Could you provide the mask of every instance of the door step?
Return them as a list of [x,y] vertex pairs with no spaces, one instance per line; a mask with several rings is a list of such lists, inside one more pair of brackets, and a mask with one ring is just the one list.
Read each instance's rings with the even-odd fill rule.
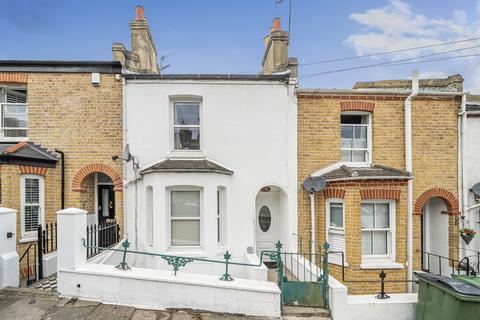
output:
[[282,309],[282,319],[287,320],[303,319],[318,320],[330,320],[331,318],[330,313],[326,308],[306,307],[284,306]]

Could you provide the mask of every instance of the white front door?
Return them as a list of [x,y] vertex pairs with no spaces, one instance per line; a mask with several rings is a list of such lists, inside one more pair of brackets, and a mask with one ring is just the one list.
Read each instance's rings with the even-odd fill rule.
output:
[[425,204],[423,212],[423,233],[424,237],[423,242],[423,248],[425,252],[431,253],[430,257],[425,254],[423,264],[424,268],[435,274],[441,274],[448,277],[452,272],[448,259],[440,259],[438,256],[449,258],[449,226],[448,215],[444,213],[448,210],[443,200],[436,198],[431,199]]
[[266,195],[264,196],[260,194],[257,198],[256,207],[256,222],[255,220],[256,228],[255,226],[256,234],[256,248],[257,254],[260,258],[261,250],[274,250],[276,241],[278,241],[277,218],[277,210],[276,199],[270,195]]

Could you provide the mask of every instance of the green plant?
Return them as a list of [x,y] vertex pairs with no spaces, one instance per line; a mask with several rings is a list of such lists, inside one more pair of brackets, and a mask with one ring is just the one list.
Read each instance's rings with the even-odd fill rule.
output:
[[469,236],[474,236],[476,235],[476,231],[470,228],[466,227],[459,229],[459,233],[462,234]]

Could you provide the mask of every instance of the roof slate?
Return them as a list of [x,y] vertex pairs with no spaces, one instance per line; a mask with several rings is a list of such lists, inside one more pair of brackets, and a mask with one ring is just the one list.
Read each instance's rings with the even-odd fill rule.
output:
[[155,172],[180,172],[178,173],[193,172],[218,173],[223,174],[230,175],[234,172],[215,163],[205,159],[194,160],[178,159],[168,159],[160,162],[145,169],[141,171],[142,174],[146,173]]
[[3,160],[4,163],[10,160],[15,160],[20,164],[18,161],[26,160],[28,163],[25,164],[32,164],[32,162],[43,162],[52,164],[58,161],[59,157],[54,153],[45,148],[38,144],[31,142],[11,142],[7,143],[0,143],[0,160]]
[[403,170],[388,167],[377,164],[373,164],[372,166],[368,167],[350,167],[343,165],[326,173],[320,176],[328,182],[330,181],[347,180],[370,179],[410,179],[412,178],[411,174]]

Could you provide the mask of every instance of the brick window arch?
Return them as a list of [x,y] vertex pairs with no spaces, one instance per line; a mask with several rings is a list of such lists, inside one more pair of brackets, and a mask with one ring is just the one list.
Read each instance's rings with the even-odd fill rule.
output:
[[375,103],[374,102],[366,101],[352,100],[354,101],[341,101],[340,103],[340,107],[342,112],[347,111],[358,111],[373,112],[375,107]]
[[344,199],[346,194],[346,190],[345,189],[337,188],[326,188],[323,192],[325,198],[328,199],[333,198]]
[[97,173],[97,172],[105,174],[110,177],[114,185],[114,191],[122,191],[123,189],[122,179],[115,169],[105,164],[93,163],[94,164],[89,164],[85,166],[78,170],[73,179],[72,186],[72,191],[82,192],[84,191],[81,185],[84,179],[89,175],[93,173]]
[[415,204],[414,209],[414,214],[418,215],[422,214],[422,210],[425,204],[432,198],[438,197],[442,199],[446,203],[447,209],[449,215],[455,215],[459,214],[459,205],[456,196],[452,193],[444,189],[440,188],[433,188],[426,191],[419,196]]

